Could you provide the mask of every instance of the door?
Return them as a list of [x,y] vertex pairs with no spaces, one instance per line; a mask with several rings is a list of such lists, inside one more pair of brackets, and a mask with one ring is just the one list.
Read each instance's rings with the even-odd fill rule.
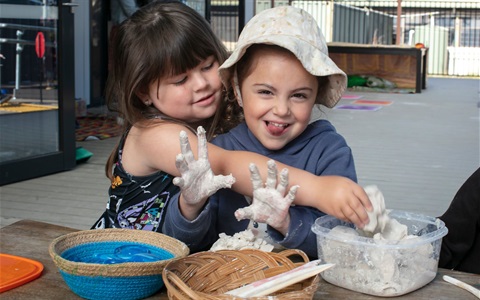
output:
[[74,168],[76,164],[75,153],[75,125],[73,24],[74,2],[63,0],[0,0],[0,112],[0,185],[37,177]]

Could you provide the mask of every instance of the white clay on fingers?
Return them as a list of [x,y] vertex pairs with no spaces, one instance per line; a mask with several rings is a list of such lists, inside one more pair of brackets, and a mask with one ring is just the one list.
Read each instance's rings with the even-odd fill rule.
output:
[[215,185],[221,188],[231,188],[231,187],[236,181],[235,177],[231,174],[226,176],[222,175],[218,175],[214,177],[214,179]]
[[262,188],[263,186],[262,180],[257,167],[255,164],[251,163],[249,166],[250,171],[251,175],[251,180],[253,187],[254,191],[255,190]]
[[194,159],[194,158],[189,141],[188,136],[186,132],[182,130],[180,133],[180,141],[181,153],[182,153],[187,164],[195,160]]
[[268,170],[266,185],[267,188],[275,188],[277,180],[277,170],[276,165],[274,160],[270,160],[267,162]]
[[181,188],[183,188],[184,184],[184,180],[180,177],[175,177],[173,180],[173,184]]
[[200,125],[197,129],[198,147],[198,158],[207,159],[208,159],[208,153],[206,137],[206,133],[203,127],[201,126]]
[[184,172],[188,171],[188,166],[183,155],[181,154],[177,154],[175,163],[177,168],[181,174],[186,173]]
[[289,169],[285,168],[280,172],[280,182],[277,187],[277,190],[280,194],[284,195],[289,182],[288,174],[288,170]]
[[291,205],[295,199],[296,193],[299,187],[300,186],[296,185],[292,187],[289,191],[288,195],[287,196],[288,201],[289,199],[290,205]]

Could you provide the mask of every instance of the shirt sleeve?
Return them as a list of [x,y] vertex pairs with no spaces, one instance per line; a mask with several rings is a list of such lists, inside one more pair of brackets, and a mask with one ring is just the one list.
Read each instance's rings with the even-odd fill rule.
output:
[[328,142],[328,146],[323,150],[324,152],[317,161],[317,169],[315,173],[318,175],[332,175],[343,176],[357,182],[357,177],[353,155],[351,149],[347,144],[343,137],[336,133],[331,133]]
[[294,249],[295,248],[302,250],[310,257],[316,259],[318,256],[316,234],[311,230],[312,226],[317,218],[326,214],[314,208],[303,206],[292,206],[289,211],[291,220],[287,235],[285,237],[279,232],[270,226],[267,226],[267,233],[273,240],[275,242],[286,248]]
[[213,213],[209,201],[196,219],[191,221],[186,219],[180,212],[178,200],[179,200],[180,192],[170,200],[171,202],[168,206],[162,231],[165,234],[175,238],[185,243],[190,249],[190,253],[207,250],[216,239],[216,235],[212,230],[216,221],[215,213]]

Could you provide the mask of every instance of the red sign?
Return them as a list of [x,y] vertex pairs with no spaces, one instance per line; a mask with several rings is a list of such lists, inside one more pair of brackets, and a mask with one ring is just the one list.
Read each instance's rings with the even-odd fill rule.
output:
[[45,50],[45,40],[44,35],[42,32],[38,32],[35,41],[35,50],[38,58],[42,58],[44,56]]

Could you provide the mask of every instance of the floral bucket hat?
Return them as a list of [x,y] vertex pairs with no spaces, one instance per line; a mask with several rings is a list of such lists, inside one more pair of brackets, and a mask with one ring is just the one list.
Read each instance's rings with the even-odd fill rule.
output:
[[[309,73],[315,76],[328,76],[329,82],[325,88],[318,93],[316,103],[322,104],[330,108],[335,106],[340,99],[347,86],[347,75],[328,57],[328,50],[324,36],[315,20],[309,13],[302,9],[290,6],[283,6],[264,10],[253,17],[246,25],[242,31],[233,53],[219,68],[220,77],[226,86],[230,86],[232,79],[237,90],[239,89],[235,66],[245,53],[248,47],[254,44],[263,44],[276,45],[285,48],[294,54]],[[241,107],[241,99],[237,99]]]

